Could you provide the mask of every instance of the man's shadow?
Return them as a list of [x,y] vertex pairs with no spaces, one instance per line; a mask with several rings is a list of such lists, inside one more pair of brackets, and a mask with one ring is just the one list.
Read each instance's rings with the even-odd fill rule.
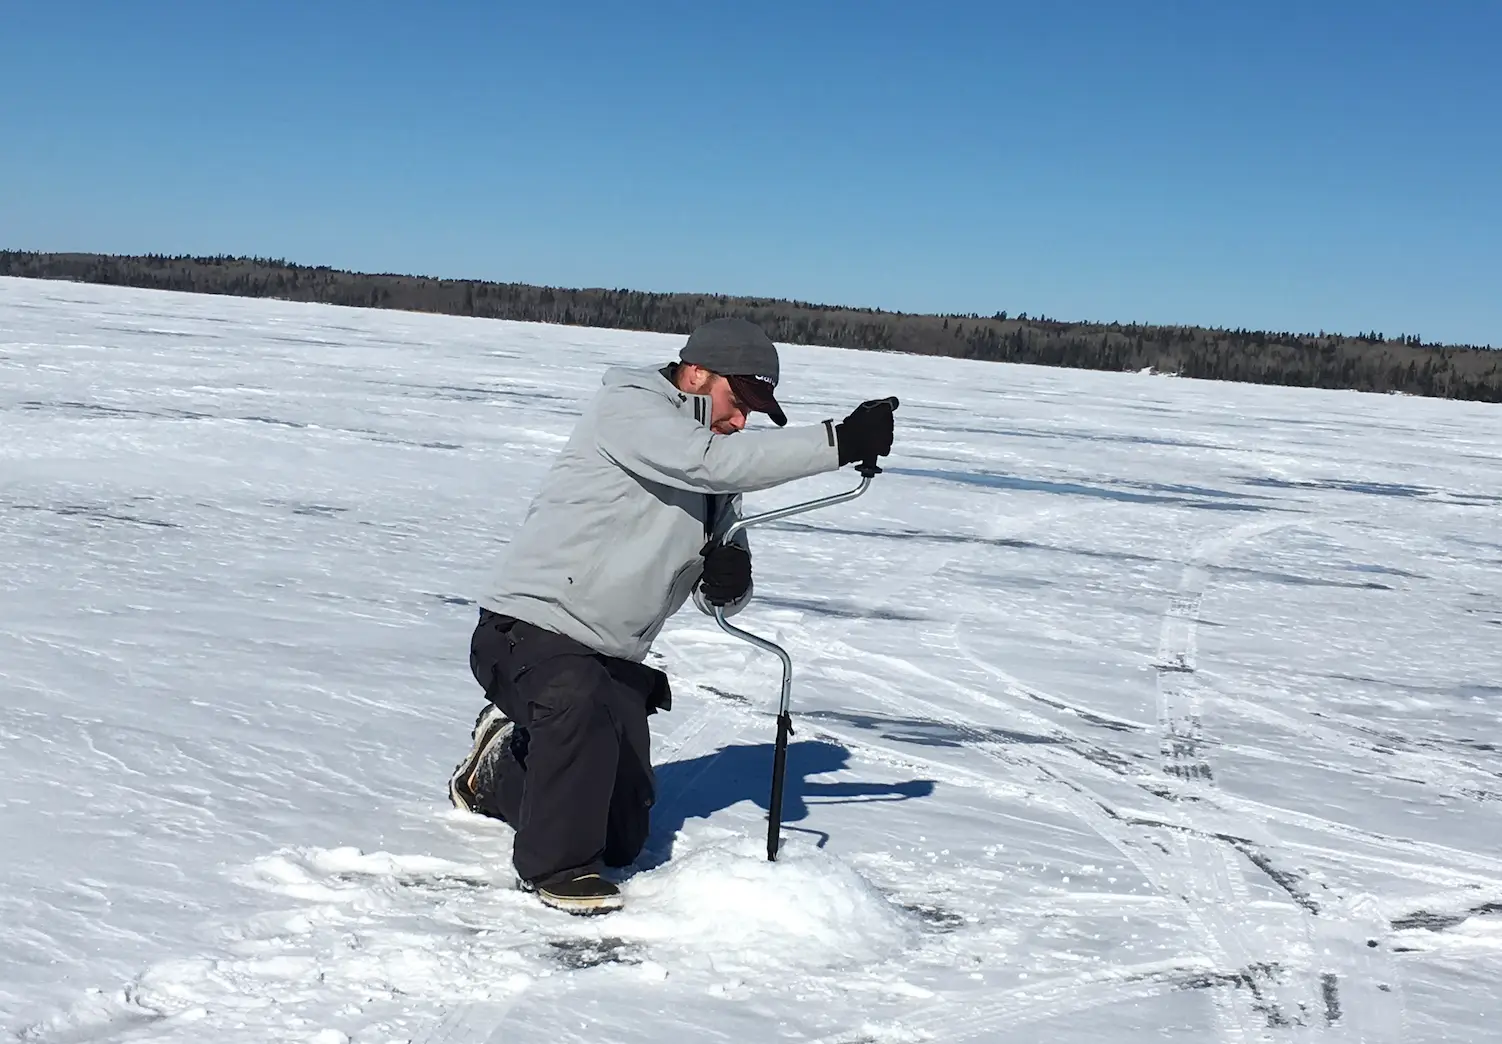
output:
[[[749,799],[762,809],[769,810],[775,744],[728,745],[714,754],[660,765],[656,770],[658,799],[652,810],[652,825],[647,845],[635,864],[637,869],[650,869],[671,859],[674,838],[689,819],[710,817],[716,812]],[[808,778],[846,768],[850,757],[848,749],[828,741],[797,741],[788,745],[781,820],[783,831],[815,834],[819,848],[829,840],[828,833],[790,825],[808,818],[810,805],[897,801],[931,795],[935,781],[916,779],[894,784],[813,781]]]

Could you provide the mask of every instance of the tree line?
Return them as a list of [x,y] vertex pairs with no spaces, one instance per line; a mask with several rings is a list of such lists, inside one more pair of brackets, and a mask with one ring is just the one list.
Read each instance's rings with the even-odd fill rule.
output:
[[1152,370],[1186,377],[1308,387],[1337,388],[1502,402],[1502,351],[1479,347],[1429,344],[1410,334],[1389,338],[1376,331],[1354,335],[1112,323],[1074,323],[1001,311],[989,316],[912,314],[787,300],[686,293],[661,294],[619,289],[575,289],[394,274],[367,274],[255,257],[128,256],[0,251],[0,275],[364,307],[682,334],[715,317],[738,316],[757,322],[778,342],[1117,371]]

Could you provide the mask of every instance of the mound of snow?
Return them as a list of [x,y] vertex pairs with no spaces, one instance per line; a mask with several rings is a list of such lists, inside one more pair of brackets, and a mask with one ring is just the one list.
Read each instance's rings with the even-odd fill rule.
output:
[[888,900],[852,867],[817,848],[785,847],[776,862],[767,861],[762,841],[739,836],[713,840],[659,868],[636,876],[623,886],[627,906],[611,925],[612,931],[650,942],[671,943],[706,949],[748,965],[823,967],[878,961],[905,949],[917,929],[911,916]]

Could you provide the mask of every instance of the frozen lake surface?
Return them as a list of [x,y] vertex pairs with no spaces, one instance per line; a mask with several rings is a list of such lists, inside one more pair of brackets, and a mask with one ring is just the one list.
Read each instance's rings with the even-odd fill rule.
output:
[[[508,827],[451,810],[444,786],[482,700],[466,664],[476,594],[605,366],[669,361],[683,338],[0,278],[0,1030],[32,1042],[716,1041],[1502,1041],[1502,408],[1473,404],[785,346],[781,396],[795,424],[841,417],[862,398],[899,394],[897,449],[865,497],[753,532],[758,596],[738,622],[787,646],[796,667],[784,858],[769,865],[762,850],[779,668],[690,608],[671,621],[652,657],[675,681],[675,709],[652,719],[661,794],[647,857],[623,880],[629,908],[602,919],[570,919],[511,889]],[[848,472],[747,497],[751,511],[846,489]]]

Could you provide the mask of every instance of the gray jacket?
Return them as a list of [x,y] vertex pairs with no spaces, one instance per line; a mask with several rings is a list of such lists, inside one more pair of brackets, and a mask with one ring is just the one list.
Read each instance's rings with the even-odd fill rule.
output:
[[[833,423],[717,435],[710,430],[710,398],[681,392],[661,370],[612,368],[605,373],[602,384],[551,469],[505,554],[498,576],[480,606],[566,635],[603,654],[641,662],[663,625],[693,594],[701,611],[712,612],[696,591],[702,572],[707,517],[713,512],[713,532],[718,535],[740,516],[740,494],[839,469]],[[750,592],[738,604],[725,607],[728,616],[749,600]],[[746,545],[744,530],[736,542]]]

